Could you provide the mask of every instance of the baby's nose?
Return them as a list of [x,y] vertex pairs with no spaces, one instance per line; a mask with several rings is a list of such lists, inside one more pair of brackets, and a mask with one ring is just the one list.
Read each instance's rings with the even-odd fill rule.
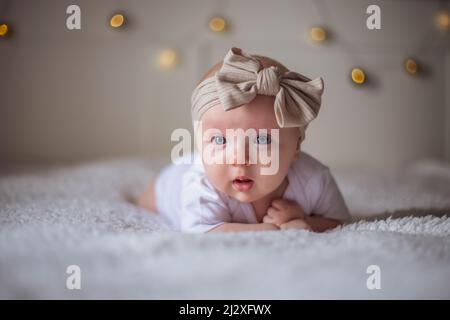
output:
[[232,150],[226,150],[230,152],[229,157],[230,161],[229,163],[234,166],[244,165],[247,166],[250,164],[249,157],[249,151],[248,144],[246,143],[239,143],[233,148],[230,149]]

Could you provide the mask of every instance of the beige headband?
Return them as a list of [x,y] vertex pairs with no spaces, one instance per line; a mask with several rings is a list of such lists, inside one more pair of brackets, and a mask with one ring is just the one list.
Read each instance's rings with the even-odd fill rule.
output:
[[255,98],[257,94],[275,96],[274,109],[278,125],[282,128],[287,127],[304,127],[317,116],[321,103],[321,96],[323,92],[323,78],[310,79],[298,73],[289,71],[281,74],[276,66],[264,68],[258,59],[245,53],[241,49],[232,47],[225,57],[221,69],[212,77],[206,79],[199,84],[194,91],[191,98],[191,110],[193,121],[200,120],[204,112],[216,105],[221,104],[226,111],[250,102]]

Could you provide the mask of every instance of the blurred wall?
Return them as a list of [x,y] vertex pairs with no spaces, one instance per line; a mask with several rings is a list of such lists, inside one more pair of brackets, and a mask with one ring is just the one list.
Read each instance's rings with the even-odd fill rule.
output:
[[444,144],[445,154],[445,158],[446,160],[450,160],[450,46],[447,45],[446,52],[446,62],[445,64],[446,68],[445,77],[446,106],[445,129],[445,139]]
[[[214,63],[221,59],[232,45],[250,52],[274,57],[291,69],[312,77],[323,76],[326,86],[321,112],[308,131],[304,149],[331,166],[397,167],[423,158],[450,159],[449,36],[436,31],[432,20],[439,7],[439,1],[369,1],[361,0],[329,1],[221,0],[152,0],[112,1],[4,0],[0,2],[0,20],[7,21],[12,29],[10,36],[0,41],[0,162],[66,162],[123,155],[150,154],[169,156],[171,147],[170,134],[174,128],[190,127],[190,95],[201,75]],[[172,70],[162,70],[153,63],[158,53],[164,48],[173,48],[180,53],[180,65]],[[331,41],[321,46],[312,45],[305,40],[305,34],[312,25],[325,25],[331,33]],[[67,31],[65,10],[70,3],[81,6],[82,31]],[[366,7],[373,3],[380,5],[382,12],[382,30],[371,31],[366,28]],[[217,13],[229,20],[229,32],[215,35],[207,27],[208,19]],[[349,72],[353,66],[361,66],[368,72],[368,86],[357,87],[349,81]],[[403,69],[403,61],[408,56],[416,57],[423,66],[421,76],[411,77]],[[127,25],[119,30],[108,27],[109,16],[118,10],[127,16]]]

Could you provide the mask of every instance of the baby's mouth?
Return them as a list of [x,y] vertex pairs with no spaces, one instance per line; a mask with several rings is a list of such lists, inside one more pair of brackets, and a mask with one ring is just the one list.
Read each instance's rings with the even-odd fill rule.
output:
[[232,184],[235,189],[242,192],[248,191],[253,187],[254,181],[251,179],[247,177],[238,177],[234,179]]

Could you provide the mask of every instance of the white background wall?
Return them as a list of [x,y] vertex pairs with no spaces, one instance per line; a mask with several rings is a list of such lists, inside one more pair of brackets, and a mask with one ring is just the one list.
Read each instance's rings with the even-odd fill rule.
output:
[[[322,109],[316,121],[310,127],[304,149],[333,167],[342,166],[395,167],[425,158],[450,159],[449,34],[441,34],[434,28],[433,18],[439,7],[439,1],[381,1],[349,0],[307,1],[243,0],[213,1],[207,0],[59,1],[55,0],[35,1],[0,1],[0,19],[9,22],[13,29],[10,38],[0,40],[0,160],[6,162],[66,162],[121,155],[154,154],[168,156],[171,149],[170,134],[175,127],[190,127],[189,104],[190,94],[202,74],[214,63],[221,59],[232,45],[250,52],[274,57],[291,69],[312,77],[323,76],[326,85]],[[159,70],[154,63],[155,55],[164,48],[174,48],[180,52],[181,62],[178,68],[168,71]],[[325,25],[332,31],[332,41],[322,46],[311,46],[303,37],[311,25]],[[82,31],[68,31],[65,27],[66,7],[70,4],[79,4],[82,11]],[[382,11],[382,30],[371,31],[365,27],[366,9],[369,4],[379,4]],[[229,32],[222,35],[212,34],[207,27],[208,19],[216,14],[226,17],[230,24]],[[403,60],[411,54],[423,64],[425,71],[421,77],[412,77],[403,72]],[[353,66],[360,66],[368,71],[369,85],[357,88],[349,80],[348,74]],[[108,27],[108,19],[114,11],[123,11],[129,20],[127,26],[119,31]]]

